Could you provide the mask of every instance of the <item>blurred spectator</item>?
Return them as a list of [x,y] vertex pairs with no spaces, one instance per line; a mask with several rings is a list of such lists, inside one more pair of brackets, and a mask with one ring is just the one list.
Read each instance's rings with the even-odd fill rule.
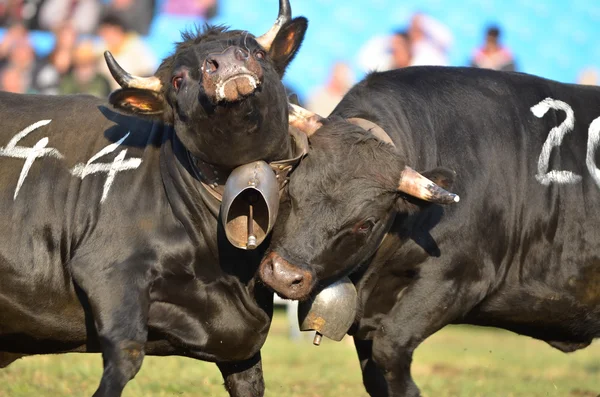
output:
[[61,78],[65,76],[70,70],[72,63],[72,58],[74,46],[77,38],[77,34],[71,23],[66,23],[55,32],[56,39],[54,49],[46,58],[41,60],[34,74],[32,84],[32,88],[36,91],[42,94],[55,95],[59,93],[59,85]]
[[98,72],[98,54],[96,53],[94,44],[90,41],[84,41],[77,45],[74,54],[74,66],[72,71],[68,75],[64,77],[60,83],[60,94],[72,94],[83,93],[97,96],[98,97],[106,97],[110,92],[110,86],[108,80]]
[[306,108],[325,117],[331,113],[343,97],[351,87],[354,81],[350,67],[346,63],[340,62],[336,62],[332,67],[329,79],[325,86],[316,91],[313,95],[310,96],[307,102]]
[[25,27],[21,24],[13,24],[6,32],[3,38],[0,42],[0,69],[8,62],[8,60],[10,53],[15,46],[20,42],[24,41],[28,39],[28,33]]
[[[119,64],[128,72],[135,75],[145,76],[152,75],[156,69],[157,63],[153,54],[137,33],[125,29],[119,17],[115,15],[106,14],[101,21],[98,32],[104,43],[104,47],[111,52]],[[99,62],[100,71],[107,79],[111,85],[111,89],[116,89],[120,86],[115,82],[110,73],[103,58]]]
[[55,31],[68,22],[72,23],[75,30],[80,33],[91,34],[95,32],[100,15],[101,7],[101,2],[97,0],[44,0],[40,7],[38,19],[39,28]]
[[16,23],[22,22],[22,11],[21,13],[22,5],[22,0],[0,0],[0,26],[10,26]]
[[27,88],[25,77],[22,72],[18,67],[12,65],[4,68],[0,71],[0,90],[15,93],[25,93],[29,92]]
[[9,54],[2,63],[2,69],[11,69],[10,75],[14,74],[11,70],[16,69],[20,75],[19,81],[23,83],[26,91],[31,85],[33,75],[37,62],[33,47],[30,42],[28,37],[24,38],[18,36],[17,40],[12,42],[8,48]]
[[444,66],[448,65],[448,52],[453,41],[453,36],[450,30],[445,25],[429,16],[421,13],[418,13],[412,16],[408,32],[408,36],[411,44],[412,54],[412,58],[411,65],[440,65]]
[[598,85],[599,81],[599,77],[597,68],[589,67],[584,69],[580,72],[580,73],[577,80],[577,84],[588,85]]
[[476,50],[471,61],[471,66],[475,67],[506,71],[516,71],[516,65],[512,53],[505,47],[500,44],[500,40],[501,32],[499,28],[500,27],[492,26],[486,30],[485,41],[481,48]]
[[218,5],[216,0],[166,0],[163,7],[163,12],[172,15],[195,16],[201,17],[205,20],[209,20],[217,14]]
[[391,69],[396,69],[411,66],[412,62],[412,51],[410,42],[408,34],[406,31],[397,31],[391,36],[390,45],[390,56],[391,54],[390,65]]
[[155,14],[155,0],[109,0],[103,11],[103,15],[118,15],[122,25],[127,31],[134,31],[141,35],[147,35],[149,32],[150,25]]
[[357,54],[357,63],[361,71],[365,73],[369,73],[373,71],[382,71],[389,70],[393,63],[392,60],[390,44],[391,38],[389,35],[378,35],[368,40],[359,50]]

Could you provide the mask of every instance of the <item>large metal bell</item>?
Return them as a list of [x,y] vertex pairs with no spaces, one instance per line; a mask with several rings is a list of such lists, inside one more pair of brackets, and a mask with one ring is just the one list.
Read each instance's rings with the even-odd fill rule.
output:
[[314,345],[320,345],[321,335],[336,341],[341,341],[353,323],[357,313],[358,298],[356,289],[349,278],[345,277],[340,280],[330,285],[322,290],[310,300],[300,302],[298,308],[298,320],[301,331],[316,331]]
[[275,174],[269,165],[263,161],[257,161],[237,167],[232,172],[226,181],[221,206],[221,219],[227,237],[231,244],[238,248],[250,250],[254,249],[261,244],[270,232],[276,220],[279,206],[279,185]]

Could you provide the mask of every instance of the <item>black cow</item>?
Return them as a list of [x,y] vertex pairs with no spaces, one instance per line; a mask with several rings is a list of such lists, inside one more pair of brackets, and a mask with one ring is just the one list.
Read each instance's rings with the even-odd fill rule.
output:
[[[600,141],[600,88],[565,84],[523,74],[463,68],[425,67],[371,74],[347,94],[327,121],[296,115],[295,123],[315,134],[310,138],[311,152],[291,176],[287,208],[275,227],[268,256],[261,264],[260,275],[281,296],[303,299],[329,282],[348,274],[359,292],[359,313],[352,329],[366,388],[372,396],[416,396],[420,394],[409,372],[414,349],[424,340],[450,322],[499,327],[542,340],[565,353],[586,347],[600,335],[600,180],[598,145]],[[457,174],[452,190],[460,194],[460,203],[444,207],[415,198],[396,189],[415,180],[406,164],[418,170],[446,166]],[[451,187],[455,174],[447,169],[438,169],[424,175],[446,188]],[[448,203],[457,200],[446,192],[433,200]],[[392,138],[396,148],[381,141],[382,129]],[[347,120],[353,118],[367,119],[358,122],[372,133]],[[418,185],[436,187],[417,176]]]
[[110,103],[88,96],[53,97],[0,93],[0,225],[0,368],[23,355],[74,352],[102,352],[104,373],[95,396],[120,396],[127,382],[139,371],[144,355],[179,355],[216,362],[224,377],[226,390],[233,396],[261,396],[264,391],[260,354],[272,316],[272,293],[254,279],[263,250],[245,251],[230,246],[218,221],[219,207],[218,195],[228,171],[235,166],[260,159],[270,161],[289,159],[294,148],[289,134],[287,97],[280,78],[301,44],[308,23],[305,18],[292,19],[288,1],[280,0],[280,14],[272,30],[258,38],[244,31],[208,26],[195,33],[185,33],[174,54],[164,60],[154,77],[140,78],[125,73],[107,53],[109,67],[123,88],[111,94]]

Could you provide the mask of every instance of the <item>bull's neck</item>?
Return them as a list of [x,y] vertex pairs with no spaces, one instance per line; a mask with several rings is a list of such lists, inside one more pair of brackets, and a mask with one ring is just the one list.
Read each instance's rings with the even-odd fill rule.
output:
[[265,248],[261,247],[253,251],[246,251],[235,248],[229,242],[224,234],[224,230],[219,220],[220,202],[210,195],[196,176],[194,169],[193,159],[180,141],[173,133],[170,138],[165,141],[161,149],[161,172],[165,188],[172,210],[186,230],[188,235],[194,244],[199,247],[208,246],[213,259],[202,257],[200,266],[206,267],[206,263],[215,261],[223,274],[233,276],[245,284],[250,296],[261,295],[262,300],[265,293],[262,286],[256,285],[255,273]]
[[[186,169],[191,175],[200,185],[203,189],[203,193],[208,192],[210,197],[219,201],[222,201],[225,185],[230,175],[234,169],[245,164],[237,164],[234,166],[227,166],[216,164],[212,164],[194,155],[183,147],[183,143],[178,140],[180,149],[175,153],[181,153],[186,152],[186,154],[179,155],[186,163]],[[275,174],[279,184],[281,190],[287,182],[287,178],[289,173],[299,162],[304,155],[308,152],[308,142],[305,135],[295,129],[290,129],[288,138],[289,147],[285,150],[272,161],[269,164]],[[252,162],[261,160],[268,161],[268,159],[258,158],[253,158]],[[213,203],[214,199],[209,201]]]
[[188,151],[173,132],[170,137],[164,143],[161,148],[161,157],[160,161],[162,178],[169,201],[175,214],[186,228],[191,238],[196,241],[202,239],[202,235],[206,236],[205,240],[209,243],[209,247],[216,257],[218,253],[216,239],[210,236],[216,236],[220,202],[214,198],[202,187],[201,183],[194,175],[194,166]]
[[[170,202],[176,215],[184,225],[190,223],[187,227],[198,225],[202,233],[206,235],[208,240],[215,240],[210,236],[215,236],[220,226],[218,222],[223,189],[229,175],[233,171],[233,167],[226,167],[210,164],[193,156],[173,130],[162,146],[161,151],[161,171],[166,191]],[[279,184],[279,189],[283,188],[287,182],[289,172],[297,165],[308,150],[308,142],[305,135],[292,128],[289,141],[293,143],[281,160],[273,161],[269,164]]]
[[291,155],[293,148],[293,143],[289,135],[287,123],[282,125],[271,120],[264,120],[258,124],[243,128],[234,123],[236,114],[220,114],[218,115],[227,122],[218,122],[212,118],[203,121],[196,126],[197,131],[201,131],[201,142],[195,142],[193,137],[182,134],[180,138],[187,148],[199,158],[209,164],[228,168],[232,168],[258,160],[269,162],[287,158]]
[[244,293],[236,293],[233,288],[230,292],[243,302],[244,307],[252,312],[259,318],[264,318],[267,322],[272,312],[272,293],[262,285],[258,284],[254,276],[261,258],[264,253],[264,247],[251,252],[236,249],[228,242],[219,221],[220,202],[212,197],[202,186],[200,181],[196,178],[191,158],[182,143],[177,139],[176,134],[172,133],[169,139],[165,140],[161,148],[160,163],[161,174],[168,199],[173,212],[184,227],[193,244],[197,247],[207,247],[211,255],[201,254],[197,256],[199,261],[195,266],[200,273],[209,271],[215,264],[219,270],[212,269],[222,275],[220,282],[231,283],[234,277],[245,286]]

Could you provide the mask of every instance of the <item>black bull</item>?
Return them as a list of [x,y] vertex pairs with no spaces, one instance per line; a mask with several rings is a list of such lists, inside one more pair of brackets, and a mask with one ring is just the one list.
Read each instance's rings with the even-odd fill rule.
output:
[[[181,355],[218,362],[227,378],[227,362],[254,360],[249,366],[260,367],[258,352],[266,337],[270,322],[272,296],[252,280],[261,252],[245,252],[232,247],[218,227],[218,205],[193,176],[185,151],[166,126],[118,114],[104,106],[101,101],[85,97],[58,98],[44,101],[70,110],[42,109],[37,97],[20,97],[10,102],[2,95],[4,110],[19,117],[3,120],[0,181],[2,237],[0,241],[2,272],[0,279],[0,352],[35,354],[67,352],[102,352],[106,355],[122,351],[141,361],[142,355]],[[17,133],[32,125],[37,127],[11,147],[8,143]],[[110,351],[106,344],[121,343]],[[259,383],[260,377],[253,375],[250,379]],[[84,112],[85,122],[76,116]],[[97,336],[97,330],[109,335]]]
[[[585,347],[600,335],[600,176],[598,148],[600,140],[600,88],[563,84],[531,76],[474,69],[429,67],[373,74],[353,88],[311,138],[311,151],[291,176],[288,204],[283,207],[272,237],[269,256],[260,264],[262,277],[281,295],[302,297],[349,273],[359,295],[359,312],[352,329],[366,387],[371,396],[416,396],[420,394],[409,373],[414,349],[425,339],[450,322],[499,327],[537,338],[566,353]],[[423,171],[440,165],[456,171],[456,177],[442,168],[425,175],[460,195],[460,203],[443,207],[406,196],[397,190],[401,172],[406,165]],[[360,117],[379,124],[395,142],[395,149],[343,119]],[[304,126],[310,134],[315,129],[313,117]],[[309,280],[297,288],[287,280]],[[389,217],[396,217],[390,229]]]
[[0,369],[23,355],[71,352],[102,352],[105,369],[95,397],[120,396],[125,385],[138,371],[145,355],[178,355],[216,362],[225,380],[225,387],[232,396],[263,396],[264,390],[260,354],[272,316],[272,293],[254,278],[264,248],[249,252],[232,247],[220,227],[218,194],[226,176],[234,167],[257,160],[274,161],[289,159],[294,152],[288,124],[287,97],[280,79],[301,44],[308,22],[303,18],[292,19],[288,1],[280,0],[279,17],[270,32],[257,38],[248,32],[215,27],[184,34],[173,55],[164,60],[154,76],[142,78],[126,73],[107,55],[110,70],[123,88],[112,93],[108,102],[88,96],[47,97],[0,93],[0,224]]

